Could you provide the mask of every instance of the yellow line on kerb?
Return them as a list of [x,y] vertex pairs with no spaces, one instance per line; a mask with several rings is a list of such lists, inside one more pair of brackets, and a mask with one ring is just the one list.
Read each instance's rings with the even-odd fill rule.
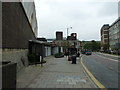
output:
[[84,68],[91,78],[98,87],[102,89],[100,90],[107,90],[107,88],[104,88],[106,87],[102,85],[92,74],[83,63],[82,60],[82,56],[81,58],[81,63]]

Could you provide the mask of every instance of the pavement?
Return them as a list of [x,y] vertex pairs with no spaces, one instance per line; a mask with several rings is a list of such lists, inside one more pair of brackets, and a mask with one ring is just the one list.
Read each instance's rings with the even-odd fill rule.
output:
[[77,58],[77,64],[71,64],[71,61],[69,61],[68,62],[67,57],[59,58],[55,58],[52,56],[48,56],[50,57],[46,57],[45,60],[47,61],[46,64],[42,65],[44,66],[42,68],[40,64],[36,65],[31,65],[27,67],[18,73],[17,80],[17,88],[96,88],[95,84],[93,83],[85,72],[83,68],[81,63],[80,62],[80,58]]
[[115,55],[104,53],[96,52],[99,54],[101,54],[107,56],[115,57],[119,57],[120,59],[120,56],[116,55]]
[[120,57],[120,56],[109,54],[97,52],[94,54],[97,54],[103,57],[110,58],[108,59],[113,59],[119,61]]

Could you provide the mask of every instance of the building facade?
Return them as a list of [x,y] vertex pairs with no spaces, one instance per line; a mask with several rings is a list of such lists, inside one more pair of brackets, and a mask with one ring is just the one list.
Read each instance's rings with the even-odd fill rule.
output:
[[[23,3],[21,2],[2,2],[2,46],[0,46],[2,49],[2,60],[5,61],[9,61],[17,63],[17,71],[19,71],[23,68],[28,65],[28,60],[27,56],[28,52],[29,40],[36,40],[36,37],[37,33],[36,34],[37,28],[37,22],[35,18],[35,9],[34,2],[26,2],[28,3],[23,5]],[[32,21],[26,12],[27,11],[31,11],[31,14],[33,18],[33,23]],[[27,6],[32,8],[27,8],[25,9]]]
[[37,24],[36,13],[35,6],[34,2],[25,2],[25,0],[21,0],[21,2],[22,4],[28,19],[34,33],[37,38],[37,33],[38,29]]
[[57,31],[56,34],[56,40],[63,40],[63,32]]
[[120,0],[118,3],[118,17],[120,17]]
[[115,49],[119,49],[120,47],[120,17],[110,26],[109,31],[109,41],[110,49],[114,50]]
[[71,33],[72,40],[77,40],[77,33]]
[[109,24],[104,24],[102,27],[100,33],[101,31],[101,51],[105,51],[109,49]]
[[109,45],[109,24],[104,24],[101,29],[101,43],[102,45],[106,44]]

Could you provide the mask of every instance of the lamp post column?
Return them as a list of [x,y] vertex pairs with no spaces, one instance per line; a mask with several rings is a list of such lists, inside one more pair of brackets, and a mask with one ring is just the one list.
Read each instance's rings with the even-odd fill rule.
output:
[[68,35],[68,30],[71,29],[72,29],[72,27],[68,27],[67,30],[67,52],[69,53],[68,47],[69,47]]

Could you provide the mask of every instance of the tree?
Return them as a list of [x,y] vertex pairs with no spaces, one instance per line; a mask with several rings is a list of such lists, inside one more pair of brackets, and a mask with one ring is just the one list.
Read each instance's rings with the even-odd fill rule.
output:
[[84,49],[92,50],[91,49],[91,43],[87,43],[84,45]]
[[107,44],[103,44],[102,46],[104,51],[109,49],[109,45]]
[[92,49],[91,47],[92,51],[96,51],[100,50],[100,42],[97,42],[94,40],[91,41],[91,45]]
[[88,42],[84,45],[84,49],[93,50],[91,51],[96,51],[100,50],[101,44],[100,46],[100,42],[96,42],[95,40],[90,41],[92,42]]

